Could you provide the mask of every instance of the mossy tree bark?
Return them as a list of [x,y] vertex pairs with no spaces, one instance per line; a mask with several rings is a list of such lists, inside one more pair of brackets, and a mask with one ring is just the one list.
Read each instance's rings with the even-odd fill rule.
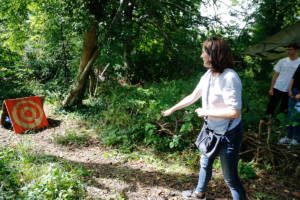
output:
[[69,93],[63,102],[63,106],[66,107],[73,106],[71,105],[81,104],[83,98],[85,93],[86,88],[87,80],[92,68],[92,66],[94,62],[98,55],[98,47],[96,46],[97,36],[96,31],[96,27],[91,30],[86,32],[84,38],[83,47],[80,66],[79,65],[78,78],[75,84],[71,88]]
[[[63,102],[63,107],[69,107],[74,105],[81,104],[86,90],[87,83],[88,77],[91,72],[92,66],[98,55],[99,47],[95,44],[97,44],[98,35],[96,31],[96,26],[91,30],[86,32],[84,38],[83,48],[80,66],[79,67],[79,73],[77,81],[71,88],[69,93]],[[105,41],[110,37],[112,27],[113,27],[120,18],[123,6],[124,5],[128,5],[128,0],[120,0],[120,4],[106,32],[104,37],[101,40],[100,44]],[[101,15],[99,15],[99,19],[101,19]]]

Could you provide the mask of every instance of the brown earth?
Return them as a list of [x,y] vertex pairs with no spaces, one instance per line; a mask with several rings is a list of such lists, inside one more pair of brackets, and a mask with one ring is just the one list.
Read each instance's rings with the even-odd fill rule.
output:
[[[64,135],[67,130],[80,130],[83,126],[87,132],[91,131],[87,125],[77,120],[71,120],[66,117],[56,115],[52,113],[50,106],[46,106],[45,108],[50,126],[37,132],[17,135],[11,130],[0,127],[0,146],[14,146],[21,142],[27,141],[31,144],[33,153],[44,154],[58,158],[63,161],[78,165],[78,164],[91,171],[91,175],[86,180],[87,184],[86,188],[87,194],[86,199],[124,199],[147,200],[174,200],[183,199],[181,195],[181,191],[196,186],[197,182],[197,171],[188,170],[180,172],[173,172],[168,167],[167,160],[163,168],[152,162],[148,162],[142,159],[129,159],[115,149],[109,148],[96,139],[92,140],[89,145],[79,148],[72,146],[65,146],[54,144],[54,137],[58,135]],[[260,172],[255,180],[242,180],[247,191],[248,199],[276,199],[285,200],[300,199],[299,186],[292,185],[287,181],[279,180],[276,175],[270,173]],[[223,179],[221,174],[220,169],[214,169],[213,178],[210,182],[207,195],[207,200],[218,199],[231,199],[230,192]]]

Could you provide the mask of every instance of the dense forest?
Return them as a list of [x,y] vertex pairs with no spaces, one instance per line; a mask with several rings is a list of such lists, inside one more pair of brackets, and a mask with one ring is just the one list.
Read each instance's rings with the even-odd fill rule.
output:
[[[287,117],[281,113],[275,116],[272,124],[264,127],[257,126],[264,115],[269,97],[268,92],[276,60],[266,60],[262,57],[246,55],[245,49],[300,21],[300,2],[296,0],[237,0],[227,1],[203,0],[63,0],[0,0],[0,100],[1,106],[4,100],[39,95],[45,96],[44,108],[50,127],[39,130],[29,130],[20,135],[15,135],[12,129],[0,128],[0,199],[181,199],[176,192],[196,182],[199,165],[199,152],[193,144],[204,122],[193,111],[201,105],[201,101],[173,114],[169,117],[162,117],[161,112],[192,92],[206,70],[200,57],[204,40],[213,36],[222,37],[230,44],[234,58],[234,68],[240,76],[243,87],[243,105],[242,112],[244,135],[239,166],[240,175],[248,192],[249,199],[299,199],[300,155],[299,146],[277,145],[278,139],[286,134]],[[229,191],[226,187],[221,174],[216,174],[210,186],[212,198],[230,198]],[[200,12],[211,7],[216,9],[225,3],[233,20],[225,22],[221,15]],[[214,166],[221,173],[219,159]]]

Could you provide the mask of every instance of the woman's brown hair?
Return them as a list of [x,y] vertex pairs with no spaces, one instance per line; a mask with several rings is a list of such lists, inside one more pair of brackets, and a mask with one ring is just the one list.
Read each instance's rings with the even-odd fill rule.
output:
[[229,46],[225,40],[221,38],[213,37],[212,38],[205,41],[203,45],[203,50],[208,54],[209,60],[209,61],[212,66],[211,68],[213,72],[217,72],[221,73],[227,68],[232,68],[233,66],[233,59],[231,50]]

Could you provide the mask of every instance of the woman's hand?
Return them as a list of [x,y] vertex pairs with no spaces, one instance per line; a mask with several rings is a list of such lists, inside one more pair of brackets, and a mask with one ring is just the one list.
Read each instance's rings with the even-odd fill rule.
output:
[[300,99],[300,94],[298,94],[294,97],[298,100]]
[[172,108],[169,109],[164,111],[162,111],[162,116],[167,117],[165,116],[169,116],[174,112]]
[[206,110],[202,108],[198,108],[194,111],[197,113],[198,117],[202,117],[201,118],[206,116],[207,114]]

